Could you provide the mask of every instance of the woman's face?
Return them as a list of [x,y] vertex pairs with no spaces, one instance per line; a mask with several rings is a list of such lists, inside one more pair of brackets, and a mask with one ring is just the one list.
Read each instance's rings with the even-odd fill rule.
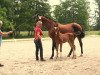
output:
[[38,25],[42,28],[42,24]]
[[40,27],[42,27],[42,23],[43,22],[39,21],[35,24],[38,25]]

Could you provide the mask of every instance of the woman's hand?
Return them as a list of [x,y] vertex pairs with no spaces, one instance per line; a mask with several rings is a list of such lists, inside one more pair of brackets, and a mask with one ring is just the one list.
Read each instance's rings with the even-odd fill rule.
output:
[[14,31],[9,31],[8,34],[12,34],[13,32]]

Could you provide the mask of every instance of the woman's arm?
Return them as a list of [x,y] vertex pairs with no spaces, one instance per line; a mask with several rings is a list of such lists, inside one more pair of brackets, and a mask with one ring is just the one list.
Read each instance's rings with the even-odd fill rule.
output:
[[42,38],[39,31],[38,33],[37,31],[37,35],[40,40]]
[[13,31],[5,32],[4,32],[0,31],[0,35],[5,36],[9,36],[7,35],[13,33]]

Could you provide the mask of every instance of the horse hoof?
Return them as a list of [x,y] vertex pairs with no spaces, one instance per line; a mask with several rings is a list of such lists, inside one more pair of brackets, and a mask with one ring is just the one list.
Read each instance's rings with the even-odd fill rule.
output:
[[59,58],[56,57],[55,59],[57,60]]
[[53,57],[50,57],[50,59],[53,59]]
[[56,56],[55,59],[58,59],[58,56]]
[[72,59],[76,59],[76,57],[72,57]]
[[73,56],[72,59],[76,59],[76,56]]
[[80,56],[81,57],[83,57],[82,53]]
[[0,64],[0,67],[3,67],[5,65]]
[[60,56],[60,60],[62,60],[62,56]]
[[70,55],[67,55],[67,57],[70,57]]

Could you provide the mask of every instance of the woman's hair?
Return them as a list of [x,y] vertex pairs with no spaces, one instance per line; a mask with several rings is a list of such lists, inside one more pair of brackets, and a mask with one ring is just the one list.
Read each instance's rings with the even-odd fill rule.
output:
[[35,24],[38,25],[42,25],[42,23],[43,22],[39,21]]

